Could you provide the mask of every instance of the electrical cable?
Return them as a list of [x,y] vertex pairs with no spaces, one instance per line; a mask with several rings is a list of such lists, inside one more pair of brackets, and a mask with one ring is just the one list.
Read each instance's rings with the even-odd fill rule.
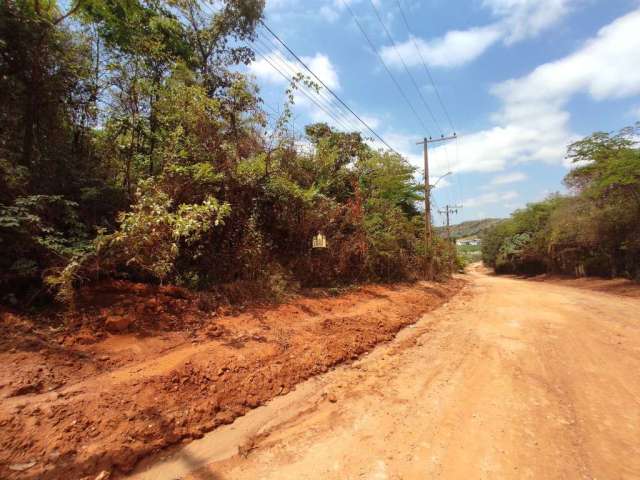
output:
[[390,150],[399,155],[401,155],[394,149],[372,128],[359,116],[330,88],[311,70],[293,50],[288,47],[284,41],[267,26],[265,22],[261,20],[260,22],[271,35],[292,55],[293,55],[300,64],[325,88],[352,114],[362,124],[381,142]]
[[[324,102],[327,107],[336,111],[336,115],[340,116],[341,122],[341,126],[347,131],[352,131],[359,129],[354,127],[351,116],[344,110],[334,104],[331,97],[329,97],[325,89],[321,87],[319,91],[314,90],[316,89],[309,88],[314,94],[323,99]],[[281,65],[285,64],[288,71],[293,73],[294,77],[297,73],[301,73],[300,71],[291,66],[288,59],[282,55],[278,45],[272,41],[276,51],[283,57],[278,60],[281,60]],[[303,84],[304,88],[308,86]],[[266,47],[268,51],[270,47]],[[262,43],[262,44],[264,48],[264,43]]]
[[[443,100],[439,90],[435,82],[421,49],[409,24],[405,10],[402,5],[402,0],[395,0],[401,15],[401,17],[414,46],[424,70],[433,88],[441,108],[454,134],[456,130],[446,105]],[[457,204],[462,204],[462,196],[460,182],[457,175],[454,175],[458,197]],[[458,138],[456,135],[456,165],[459,160],[459,144]],[[449,169],[451,172],[451,168],[449,165]]]
[[[304,95],[319,108],[330,117],[339,124],[340,120],[329,110],[315,98],[310,94],[309,94],[305,88],[300,88],[299,91]],[[278,73],[285,79],[285,81],[289,82],[293,79],[287,75],[280,70],[269,58],[269,51],[265,54],[260,50],[256,48],[256,52]]]
[[438,131],[442,134],[444,133],[427,101],[422,93],[418,84],[399,51],[393,38],[382,18],[379,11],[372,0],[368,0],[374,11],[379,22],[382,26],[384,31],[392,46],[396,54],[400,60],[403,66],[405,71],[410,78],[415,88],[425,107],[432,119]]
[[348,3],[343,0],[341,0],[343,5],[348,9],[359,29],[367,41],[373,51],[377,56],[403,98],[408,105],[419,122],[427,133],[431,136],[428,128],[409,100],[406,94],[393,74],[371,40],[355,14]]
[[[286,59],[279,58],[278,52],[274,53],[263,47],[260,48],[256,45],[252,46],[263,59],[269,65],[275,70],[284,78],[286,82],[291,83],[297,72],[287,63]],[[317,92],[303,84],[296,84],[296,89],[319,108],[340,128],[345,128],[345,126],[339,117],[331,111],[331,107],[322,102],[322,97],[317,96]]]
[[430,70],[425,60],[421,50],[412,32],[400,0],[395,0],[398,6],[404,23],[418,53],[422,64],[428,78],[433,87],[441,107],[453,132],[457,132],[455,128],[448,111],[437,87]]

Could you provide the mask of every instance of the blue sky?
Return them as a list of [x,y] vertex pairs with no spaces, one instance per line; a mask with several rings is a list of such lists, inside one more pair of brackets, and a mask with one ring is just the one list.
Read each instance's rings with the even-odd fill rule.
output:
[[[596,130],[612,131],[640,120],[640,0],[372,0],[396,44],[393,48],[369,0],[267,0],[266,22],[299,56],[394,148],[418,166],[422,165],[421,147],[414,144],[426,135],[451,134],[451,128],[421,62],[424,57],[460,139],[430,150],[432,180],[450,170],[455,174],[441,181],[434,193],[435,205],[464,204],[454,222],[485,217],[504,217],[515,209],[563,189],[561,181],[569,167],[564,157],[567,144]],[[283,102],[286,82],[263,57],[287,73],[299,70],[294,60],[272,43],[268,34],[261,28],[257,48],[261,54],[249,70],[254,75],[266,104],[276,110]],[[303,95],[297,95],[295,127],[315,121],[339,124]],[[382,56],[422,120],[416,117],[379,61]],[[402,62],[406,65],[438,122],[433,122]],[[370,48],[348,8],[354,12],[377,50]],[[354,129],[362,128],[352,119],[340,116],[340,125]],[[414,37],[410,37],[398,6],[400,2]],[[434,212],[434,222],[442,224],[442,217]]]

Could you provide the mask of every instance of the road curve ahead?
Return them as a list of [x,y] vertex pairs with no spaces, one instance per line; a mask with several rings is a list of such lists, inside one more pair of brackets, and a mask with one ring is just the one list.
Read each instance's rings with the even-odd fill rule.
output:
[[[640,479],[640,300],[572,288],[556,284],[490,276],[477,269],[470,274],[471,284],[456,298],[400,334],[398,338],[355,363],[301,385],[298,390],[250,413],[226,430],[215,431],[137,477],[232,480],[373,479]],[[234,441],[243,455],[235,454]]]

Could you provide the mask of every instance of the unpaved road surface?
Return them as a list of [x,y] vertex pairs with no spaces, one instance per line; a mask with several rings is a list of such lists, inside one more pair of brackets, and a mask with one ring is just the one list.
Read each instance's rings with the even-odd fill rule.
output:
[[295,390],[188,445],[163,460],[140,469],[132,478],[157,480],[183,478],[194,480],[321,479],[640,479],[640,300],[553,284],[490,276],[478,268],[471,272],[472,282],[461,294],[361,360],[305,382]]

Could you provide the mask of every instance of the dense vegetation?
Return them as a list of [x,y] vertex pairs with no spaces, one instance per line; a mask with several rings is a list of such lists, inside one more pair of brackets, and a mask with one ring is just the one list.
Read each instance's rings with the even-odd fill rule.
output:
[[[358,133],[341,133],[321,124],[307,126],[305,141],[314,147],[302,151],[288,129],[293,89],[307,78],[294,79],[282,117],[270,120],[262,109],[258,89],[239,67],[252,61],[255,54],[245,44],[253,38],[264,7],[264,0],[229,0],[209,3],[192,0],[77,0],[65,12],[55,0],[4,0],[0,5],[0,247],[0,301],[25,305],[51,297],[51,293],[71,301],[75,287],[84,282],[115,277],[151,282],[171,282],[199,290],[235,282],[276,290],[292,285],[329,285],[356,281],[412,279],[422,274],[431,256],[437,272],[445,272],[453,250],[439,239],[427,246],[422,239],[424,224],[415,204],[422,197],[411,166],[398,155],[372,149]],[[312,237],[321,231],[327,237],[329,249],[311,249]]]
[[[469,237],[480,237],[487,231],[501,221],[501,219],[487,218],[485,219],[465,221],[455,225],[450,226],[451,237],[455,239]],[[442,236],[447,236],[447,231],[446,227],[437,227],[437,231]]]
[[468,265],[472,263],[478,262],[482,260],[482,256],[481,249],[480,245],[456,245],[458,255],[463,263],[464,266]]
[[565,178],[565,183],[570,190],[570,195],[552,195],[544,201],[532,204],[513,213],[511,218],[497,225],[485,235],[483,242],[483,261],[498,272],[536,273],[551,272],[580,276],[589,275],[610,277],[621,276],[640,280],[640,151],[638,144],[640,123],[616,134],[596,133],[571,145],[568,150],[568,157],[575,165]]

